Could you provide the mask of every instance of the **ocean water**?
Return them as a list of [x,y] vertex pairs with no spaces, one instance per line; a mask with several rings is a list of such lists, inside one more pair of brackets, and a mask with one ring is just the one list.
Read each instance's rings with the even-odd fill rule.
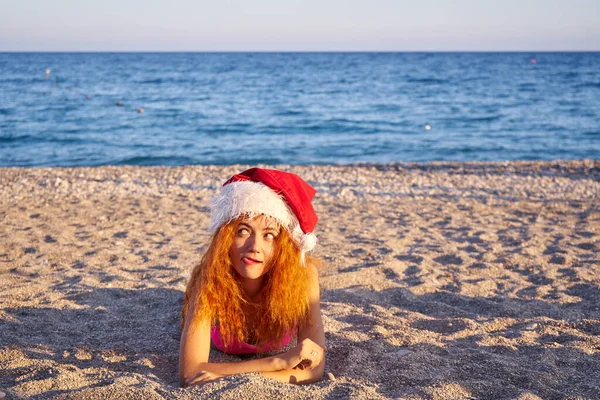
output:
[[357,162],[507,160],[539,160],[600,158],[600,53],[84,53],[0,53],[0,166],[186,165],[191,164],[347,164]]

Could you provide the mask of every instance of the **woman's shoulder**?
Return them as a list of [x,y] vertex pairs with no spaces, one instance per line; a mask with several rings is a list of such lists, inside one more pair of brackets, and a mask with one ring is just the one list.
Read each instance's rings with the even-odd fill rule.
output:
[[307,286],[307,290],[309,298],[320,297],[320,287],[319,283],[320,271],[320,264],[312,262],[308,262],[306,265],[307,271],[307,276],[309,284]]
[[319,259],[313,258],[311,258],[307,261],[306,266],[308,277],[314,280],[318,281],[320,275],[321,267],[321,263]]

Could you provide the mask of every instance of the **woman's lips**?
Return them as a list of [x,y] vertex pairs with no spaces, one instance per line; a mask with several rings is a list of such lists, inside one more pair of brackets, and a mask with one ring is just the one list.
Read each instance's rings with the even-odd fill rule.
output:
[[256,264],[261,263],[261,261],[248,257],[242,257],[242,261],[247,265],[252,265]]

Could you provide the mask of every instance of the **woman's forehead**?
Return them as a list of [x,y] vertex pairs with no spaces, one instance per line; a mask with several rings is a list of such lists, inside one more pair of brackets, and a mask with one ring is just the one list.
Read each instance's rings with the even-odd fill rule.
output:
[[240,223],[243,223],[249,225],[254,228],[266,229],[270,228],[279,230],[280,226],[279,222],[275,218],[262,214],[257,216],[244,216]]

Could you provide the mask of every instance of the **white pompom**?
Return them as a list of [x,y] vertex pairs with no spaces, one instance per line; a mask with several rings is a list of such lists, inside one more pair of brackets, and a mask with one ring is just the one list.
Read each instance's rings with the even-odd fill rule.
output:
[[301,263],[304,267],[306,265],[305,254],[310,251],[313,250],[316,245],[318,240],[316,236],[312,232],[307,234],[302,234],[297,237],[300,243],[301,257]]
[[316,245],[318,240],[316,236],[312,233],[307,233],[309,234],[304,234],[301,241],[301,250],[308,252],[312,250],[313,250]]

